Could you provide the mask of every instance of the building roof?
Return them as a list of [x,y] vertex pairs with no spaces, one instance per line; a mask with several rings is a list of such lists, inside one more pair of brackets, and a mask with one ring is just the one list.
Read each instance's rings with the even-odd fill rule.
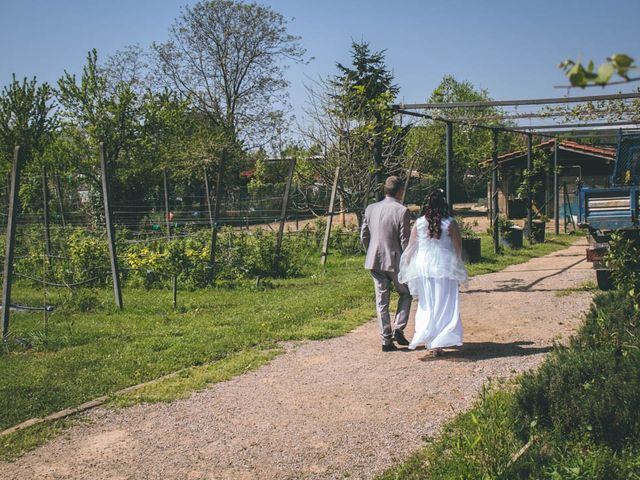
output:
[[[573,141],[563,140],[559,144],[559,149],[561,150],[583,154],[602,159],[608,162],[614,161],[616,157],[616,151],[614,148],[604,147],[596,147],[594,146],[581,144]],[[526,156],[527,151],[523,149],[498,156],[498,163],[506,163]],[[534,148],[541,148],[545,150],[551,150],[555,144],[556,139],[552,139],[538,144]],[[491,160],[490,159],[485,162],[490,164]]]

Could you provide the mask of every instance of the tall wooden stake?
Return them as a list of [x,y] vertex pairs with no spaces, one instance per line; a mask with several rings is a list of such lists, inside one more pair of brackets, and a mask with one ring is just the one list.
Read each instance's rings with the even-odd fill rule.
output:
[[215,201],[212,218],[210,260],[211,273],[211,279],[215,278],[216,249],[218,228],[217,224],[221,205],[223,184],[223,178],[226,159],[226,150],[223,149],[219,162],[215,188]]
[[497,186],[498,182],[498,129],[492,130],[493,136],[492,161],[492,212],[493,218],[492,222],[493,228],[493,237],[494,251],[496,254],[500,252],[499,237],[499,232],[498,217],[499,213],[498,198],[498,190]]
[[15,239],[18,208],[18,195],[21,171],[23,166],[25,153],[23,147],[16,146],[14,150],[14,154],[11,178],[10,183],[9,212],[6,233],[6,242],[3,283],[2,300],[3,341],[8,341],[12,281]]
[[60,184],[60,179],[58,173],[54,177],[54,185],[56,190],[56,194],[58,205],[60,212],[62,225],[63,229],[66,228],[66,222],[63,202],[61,185]]
[[325,266],[329,252],[329,247],[332,224],[334,213],[334,208],[336,195],[340,172],[340,167],[336,167],[332,188],[325,232],[321,256],[321,265]]
[[445,196],[451,210],[453,212],[453,204],[451,196],[452,165],[453,159],[453,127],[452,122],[446,122],[446,175]]
[[212,205],[211,202],[211,197],[209,185],[207,172],[206,167],[203,167],[203,171],[205,188],[206,198],[208,210],[210,227],[213,231],[214,226]]
[[114,229],[112,221],[112,213],[110,201],[109,182],[109,174],[108,170],[106,149],[104,143],[100,142],[100,158],[102,174],[103,204],[104,203],[106,227],[112,274],[115,302],[118,309],[123,310],[123,304],[119,278],[119,272],[117,258]]
[[43,204],[44,237],[45,245],[45,255],[49,258],[51,254],[50,224],[49,196],[48,181],[48,170],[46,165],[44,165],[42,171],[42,182]]
[[556,235],[560,234],[559,233],[560,225],[560,215],[559,211],[560,207],[559,194],[558,162],[558,139],[556,138],[554,142],[554,155],[553,162],[554,176],[553,181],[554,187],[554,230]]
[[275,270],[277,271],[280,265],[280,260],[282,243],[288,207],[291,186],[296,164],[296,160],[294,157],[290,162],[282,205],[279,228],[276,239],[275,260],[274,258]]
[[531,133],[527,133],[527,172],[528,170],[527,186],[527,236],[530,242],[532,239],[533,231],[532,227],[533,213],[533,206],[532,175],[533,168],[532,159],[532,137]]
[[[168,241],[170,242],[172,237],[171,226],[171,222],[169,206],[168,186],[168,182],[167,178],[166,169],[163,169],[163,182],[165,214]],[[172,291],[172,303],[174,310],[177,306],[177,279],[176,275],[172,275],[171,281]]]

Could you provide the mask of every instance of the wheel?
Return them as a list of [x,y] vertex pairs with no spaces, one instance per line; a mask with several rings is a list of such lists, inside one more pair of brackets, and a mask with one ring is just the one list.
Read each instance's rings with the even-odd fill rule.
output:
[[604,291],[611,290],[613,286],[612,284],[610,270],[596,270],[596,275],[597,285],[599,289]]

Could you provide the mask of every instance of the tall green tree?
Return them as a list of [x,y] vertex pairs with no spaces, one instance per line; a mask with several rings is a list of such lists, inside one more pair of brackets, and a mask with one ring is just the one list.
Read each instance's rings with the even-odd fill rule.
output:
[[58,100],[62,108],[63,132],[70,155],[78,160],[73,166],[76,174],[81,174],[89,180],[90,191],[94,200],[92,204],[92,215],[102,218],[100,196],[99,143],[104,142],[107,163],[111,172],[111,186],[114,199],[120,202],[132,202],[144,197],[149,185],[148,166],[143,164],[140,157],[134,158],[136,143],[140,135],[141,123],[141,99],[133,90],[130,84],[123,82],[111,85],[103,71],[99,68],[97,51],[94,49],[87,54],[87,62],[79,79],[66,71],[58,83]]
[[263,144],[276,132],[275,126],[282,117],[281,107],[286,101],[286,89],[288,83],[284,76],[286,63],[302,61],[306,51],[299,45],[299,38],[288,33],[288,20],[268,6],[231,0],[212,0],[198,2],[191,6],[185,7],[170,29],[168,42],[154,44],[159,72],[172,89],[191,99],[195,107],[216,126],[220,126],[234,138],[242,139],[251,147],[254,143]]
[[3,89],[0,95],[0,143],[2,154],[5,160],[10,159],[15,145],[21,145],[34,153],[42,152],[49,140],[55,126],[56,116],[52,114],[53,105],[52,101],[53,93],[51,87],[46,83],[38,85],[36,78],[29,80],[25,79],[18,81],[14,75],[11,83]]
[[[501,111],[492,107],[484,107],[471,111],[467,110],[448,109],[441,111],[429,111],[429,115],[459,121],[453,125],[453,148],[454,154],[452,186],[452,201],[460,202],[480,197],[486,194],[486,184],[489,172],[482,162],[492,157],[492,131],[471,127],[474,121],[487,125],[503,125],[498,117]],[[407,139],[408,154],[414,154],[417,158],[415,165],[425,179],[426,184],[432,187],[443,187],[445,182],[446,144],[446,128],[444,122],[428,120],[413,127]],[[452,76],[445,76],[441,82],[428,99],[429,103],[443,103],[491,100],[488,91],[476,88],[473,84],[467,81],[458,81]],[[501,133],[499,148],[502,153],[510,150],[516,140],[511,134]]]
[[[57,117],[52,111],[54,107],[52,88],[46,83],[38,84],[36,79],[18,81],[14,75],[11,83],[3,89],[0,95],[0,172],[8,186],[14,148],[19,145],[26,150],[26,157],[25,174],[21,183],[20,196],[23,208],[30,209],[35,206],[34,200],[41,199],[40,171],[47,160],[44,155],[47,148],[54,139]],[[37,210],[43,206],[39,202]],[[5,189],[7,196],[9,189]]]
[[339,192],[345,206],[362,220],[362,213],[372,197],[379,194],[384,174],[401,173],[404,164],[403,143],[407,130],[399,126],[395,121],[391,107],[398,89],[393,83],[393,77],[384,63],[384,52],[371,52],[368,43],[352,43],[352,61],[350,67],[337,63],[338,75],[320,81],[308,88],[309,96],[307,115],[311,121],[304,132],[310,151],[317,152],[324,156],[324,160],[309,163],[311,175],[315,178],[320,177],[327,186],[333,182],[335,168],[341,166],[341,180],[339,184]]
[[392,141],[388,135],[394,126],[392,117],[385,110],[389,103],[393,101],[399,90],[398,86],[393,83],[393,76],[385,64],[384,51],[372,52],[368,43],[352,42],[352,61],[350,67],[337,62],[339,75],[333,79],[333,83],[343,92],[340,100],[347,109],[355,114],[356,118],[366,123],[368,129],[372,136],[369,142],[372,152],[374,189],[379,199],[381,196],[381,184],[385,173],[383,155],[385,140]]

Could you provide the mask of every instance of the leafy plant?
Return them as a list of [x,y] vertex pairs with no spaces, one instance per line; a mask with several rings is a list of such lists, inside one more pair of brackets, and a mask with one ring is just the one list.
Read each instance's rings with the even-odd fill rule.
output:
[[478,233],[473,229],[479,225],[478,224],[477,220],[473,222],[469,222],[465,221],[462,217],[456,217],[455,220],[459,228],[460,232],[462,238],[468,239],[472,239],[479,238]]
[[611,277],[615,286],[632,298],[637,309],[640,304],[640,249],[636,240],[628,237],[621,233],[613,233],[609,245],[609,250],[603,261],[611,273]]
[[591,84],[605,86],[615,73],[626,81],[630,80],[628,75],[630,69],[637,69],[633,58],[625,54],[616,54],[607,58],[607,61],[598,66],[596,71],[594,61],[590,61],[586,67],[579,60],[575,61],[570,59],[565,60],[558,65],[565,73],[570,82],[571,86],[585,87]]

